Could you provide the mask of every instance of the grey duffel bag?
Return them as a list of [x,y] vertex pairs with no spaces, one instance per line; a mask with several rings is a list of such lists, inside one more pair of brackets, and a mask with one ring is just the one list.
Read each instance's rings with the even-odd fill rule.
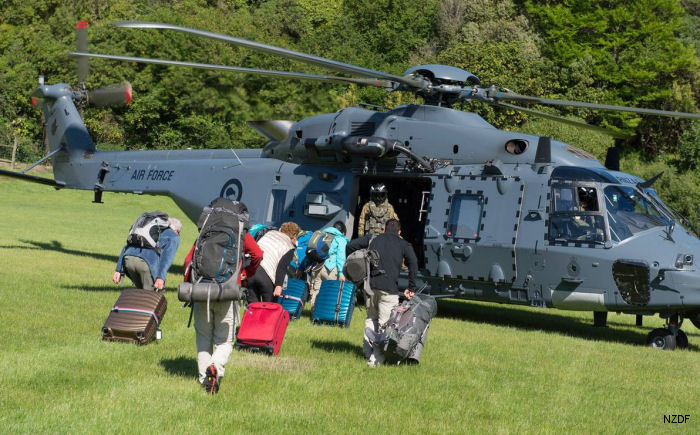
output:
[[223,283],[209,282],[201,282],[195,283],[183,282],[178,285],[178,299],[183,302],[217,302],[239,300],[244,299],[244,288],[237,283],[237,279],[233,276]]

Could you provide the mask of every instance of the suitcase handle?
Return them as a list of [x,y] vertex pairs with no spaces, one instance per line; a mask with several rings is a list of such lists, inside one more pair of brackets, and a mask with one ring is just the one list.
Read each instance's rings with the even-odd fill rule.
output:
[[125,307],[120,307],[115,305],[111,310],[112,312],[116,311],[117,312],[121,311],[130,312],[134,312],[138,313],[151,315],[154,319],[156,323],[156,326],[159,326],[160,322],[160,320],[157,315],[153,311],[135,308]]
[[343,293],[343,290],[345,282],[344,281],[340,281],[340,287],[338,293],[338,297],[336,305],[335,314],[335,322],[338,322],[341,305]]
[[293,300],[298,302],[300,303],[302,302],[301,298],[300,298],[293,296],[283,294],[279,296],[280,298]]

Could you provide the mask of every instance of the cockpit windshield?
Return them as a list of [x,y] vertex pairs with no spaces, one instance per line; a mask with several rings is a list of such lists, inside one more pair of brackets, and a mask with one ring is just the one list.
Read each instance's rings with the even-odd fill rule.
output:
[[549,219],[548,238],[551,243],[561,243],[584,247],[604,244],[608,241],[621,242],[643,231],[656,227],[670,227],[676,218],[654,194],[631,185],[610,184],[563,180],[552,184],[551,200],[552,200]]
[[643,196],[640,191],[631,186],[615,185],[609,185],[604,188],[604,193],[611,240],[620,242],[640,232],[659,226],[669,226],[672,221],[667,215],[660,211],[658,207]]
[[696,237],[700,238],[700,234],[697,229],[693,226],[689,220],[677,210],[670,206],[664,203],[653,188],[646,188],[644,191],[655,203],[661,209],[670,217],[681,223],[685,228],[693,232]]

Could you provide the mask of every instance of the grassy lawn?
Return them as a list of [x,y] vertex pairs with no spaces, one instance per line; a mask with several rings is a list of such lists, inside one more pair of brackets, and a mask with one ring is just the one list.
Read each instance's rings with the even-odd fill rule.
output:
[[[610,314],[608,328],[592,328],[592,314],[452,300],[441,301],[437,318],[433,322],[420,366],[368,368],[360,352],[365,311],[356,311],[350,329],[311,326],[308,313],[290,325],[278,359],[233,351],[219,395],[207,396],[196,382],[194,329],[187,329],[189,310],[181,309],[174,290],[182,273],[182,261],[195,237],[195,229],[169,198],[105,193],[104,204],[91,204],[92,192],[53,189],[0,177],[0,432],[7,433],[146,433],[288,432],[293,433],[625,433],[698,432],[700,428],[700,332],[688,322],[683,326],[691,341],[688,351],[658,352],[642,345],[649,330],[663,325],[659,318],[645,318],[643,328],[634,327],[634,317]],[[169,306],[163,322],[163,340],[143,347],[100,341],[100,329],[120,290],[110,279],[129,226],[142,211],[162,209],[183,220],[182,244],[166,284]],[[690,414],[686,424],[664,424],[664,414]]]

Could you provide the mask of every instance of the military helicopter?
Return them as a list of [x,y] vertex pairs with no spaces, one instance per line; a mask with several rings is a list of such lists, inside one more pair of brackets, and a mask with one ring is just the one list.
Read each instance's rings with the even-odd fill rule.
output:
[[[1,174],[64,188],[94,190],[94,202],[101,202],[103,191],[170,196],[193,221],[205,205],[218,196],[243,201],[249,208],[252,222],[275,224],[291,219],[305,229],[319,229],[339,219],[356,230],[360,206],[369,199],[369,187],[378,181],[385,184],[402,224],[403,236],[413,244],[419,257],[421,280],[433,295],[570,310],[594,311],[594,323],[604,326],[608,311],[636,314],[639,325],[643,316],[659,314],[667,324],[648,333],[647,345],[667,350],[688,347],[688,337],[680,328],[685,318],[700,328],[700,272],[694,262],[700,255],[700,242],[687,221],[662,201],[647,181],[621,171],[613,153],[605,166],[585,151],[550,138],[496,129],[477,114],[451,109],[454,104],[470,100],[529,112],[589,128],[599,128],[514,105],[506,101],[633,112],[643,114],[700,119],[696,114],[529,97],[509,90],[482,86],[477,75],[445,64],[410,67],[401,77],[320,57],[211,32],[165,24],[129,21],[114,23],[119,27],[183,32],[322,67],[353,77],[267,70],[87,52],[86,25],[77,25],[78,51],[70,54],[78,58],[79,87],[41,82],[32,97],[41,101],[50,151],[42,160],[53,159],[54,181],[3,170]],[[84,85],[88,57],[230,71],[290,79],[353,84],[414,93],[425,101],[381,111],[355,106],[293,122],[287,120],[249,121],[249,125],[268,139],[263,149],[174,150],[162,151],[97,151],[78,109],[87,104],[129,103],[131,96],[129,84],[89,92]]]

